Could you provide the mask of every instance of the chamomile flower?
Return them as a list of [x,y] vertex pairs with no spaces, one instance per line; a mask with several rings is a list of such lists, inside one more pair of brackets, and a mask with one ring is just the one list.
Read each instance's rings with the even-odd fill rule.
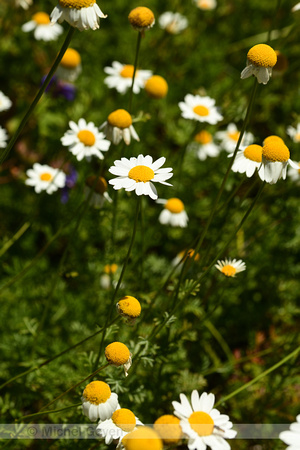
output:
[[129,296],[124,296],[124,297],[120,299],[116,305],[118,313],[122,316],[126,318],[127,322],[131,324],[134,324],[136,319],[140,316],[141,312],[141,307],[140,303],[135,297]]
[[267,84],[269,80],[272,75],[272,69],[275,65],[277,61],[277,56],[275,51],[269,45],[263,44],[259,44],[254,46],[248,51],[247,58],[247,65],[241,73],[241,78],[244,79],[249,77],[253,75],[258,79],[258,83]]
[[33,15],[31,20],[22,26],[22,31],[27,32],[34,31],[34,36],[36,40],[42,40],[47,41],[56,40],[61,33],[62,35],[63,29],[59,24],[51,24],[49,15],[44,12],[38,12]]
[[121,141],[123,139],[126,145],[130,144],[132,138],[139,141],[139,137],[136,132],[132,124],[132,117],[125,109],[119,109],[114,111],[108,116],[107,120],[101,125],[100,129],[104,129],[104,132],[108,140],[112,142],[114,145],[118,145]]
[[123,188],[127,191],[135,191],[138,196],[143,195],[149,195],[154,200],[158,198],[156,189],[153,183],[158,182],[165,185],[171,186],[171,184],[165,181],[173,176],[172,168],[161,168],[166,159],[163,156],[154,162],[152,157],[148,155],[146,156],[140,155],[137,157],[132,157],[128,159],[124,157],[114,162],[114,166],[110,167],[109,172],[118,177],[110,180],[109,181],[115,190]]
[[6,130],[0,126],[0,148],[5,148],[7,145],[8,136]]
[[294,163],[290,158],[290,152],[288,148],[280,138],[272,138],[267,141],[267,143],[265,139],[262,154],[262,167],[259,171],[259,175],[262,180],[266,182],[271,184],[275,184],[280,178],[284,179],[286,178],[287,168],[288,165],[298,170],[298,164]]
[[180,419],[172,415],[163,415],[157,419],[154,423],[154,429],[158,434],[166,445],[173,445],[177,443],[182,437],[182,430],[180,424]]
[[228,260],[227,258],[223,261],[218,260],[216,265],[215,266],[218,270],[226,276],[229,277],[235,277],[236,274],[242,271],[246,270],[246,264],[242,260],[238,260],[229,258]]
[[203,96],[197,95],[187,94],[184,99],[184,102],[179,102],[179,106],[182,112],[182,117],[212,124],[215,124],[224,118],[221,114],[220,114],[215,106],[215,100],[207,96]]
[[298,169],[297,169],[294,167],[289,167],[288,170],[288,176],[291,180],[295,182],[299,182],[300,180],[300,162],[296,162],[294,163],[298,165]]
[[[105,67],[104,72],[109,75],[104,79],[104,83],[110,88],[115,88],[120,94],[125,94],[132,84],[132,81],[134,69],[134,65],[125,65],[115,61],[112,63],[112,67]],[[144,87],[146,80],[152,76],[152,71],[148,70],[143,70],[137,69],[135,75],[133,90],[134,94],[138,94]]]
[[299,11],[300,9],[300,3],[298,3],[295,5],[294,6],[291,11],[294,12]]
[[211,10],[216,8],[217,4],[216,0],[194,0],[194,2],[199,9],[206,10]]
[[149,8],[145,7],[135,7],[129,14],[128,19],[130,23],[134,29],[140,32],[143,32],[149,29],[153,26],[155,22],[155,18],[153,13]]
[[296,422],[295,422],[290,425],[290,429],[288,431],[284,431],[279,434],[279,438],[286,444],[289,446],[285,449],[288,450],[300,450],[300,414],[296,416]]
[[12,105],[12,103],[10,99],[1,91],[0,92],[0,112],[3,111],[8,110]]
[[168,85],[165,79],[162,77],[158,75],[153,75],[153,76],[149,78],[146,82],[144,87],[147,94],[151,97],[156,99],[160,99],[166,97],[168,90]]
[[110,203],[113,201],[107,192],[107,185],[106,179],[100,176],[91,175],[86,179],[85,184],[85,196],[87,200],[89,197],[89,204],[98,209],[102,208],[103,204],[107,201]]
[[42,165],[38,163],[35,163],[32,169],[28,169],[26,173],[28,177],[25,182],[26,185],[34,187],[36,193],[41,193],[39,192],[45,191],[49,194],[51,194],[59,189],[64,187],[66,182],[66,177],[65,173],[55,168],[51,167],[47,165]]
[[[117,282],[115,279],[115,276],[118,269],[118,265],[114,263],[112,264],[106,264],[104,267],[104,273],[101,275],[100,280],[100,284],[103,289],[110,289],[112,286],[116,288]],[[122,284],[121,282],[120,288],[124,288],[123,282]]]
[[187,28],[188,24],[188,19],[184,16],[179,13],[174,13],[170,11],[167,11],[162,14],[161,15],[158,20],[160,27],[165,30],[169,33],[172,34],[178,34],[182,32],[183,30]]
[[99,28],[100,18],[104,18],[108,17],[101,11],[95,0],[58,0],[58,5],[54,9],[51,14],[50,18],[52,23],[63,22],[64,20],[72,26],[79,29],[81,31],[90,29],[95,30]]
[[127,346],[120,342],[114,342],[110,344],[105,348],[105,356],[109,364],[118,367],[123,366],[125,374],[125,376],[128,376],[128,371],[132,364],[132,356]]
[[97,127],[91,122],[87,123],[84,118],[80,118],[77,126],[76,122],[70,121],[69,124],[70,130],[67,131],[61,139],[62,144],[69,147],[69,151],[76,156],[77,160],[80,161],[85,157],[89,159],[92,155],[96,156],[100,159],[105,159],[102,153],[108,150],[110,146],[110,141],[105,138],[104,133],[98,131]]
[[84,415],[86,416],[93,422],[99,419],[103,421],[110,419],[112,415],[118,406],[118,396],[116,393],[112,393],[110,388],[108,384],[102,381],[93,381],[87,385],[83,392],[82,401],[82,406]]
[[157,200],[157,203],[163,204],[165,209],[160,213],[159,218],[159,223],[166,225],[168,224],[175,227],[183,227],[181,228],[187,227],[188,223],[188,216],[185,209],[183,202],[178,198],[171,198],[167,200],[162,199]]
[[[287,129],[287,133],[289,136],[293,141],[293,142],[298,143],[300,142],[300,123],[298,123],[295,128],[291,126],[290,125]],[[0,100],[0,107],[1,105],[1,98]]]
[[[215,134],[216,138],[220,140],[220,147],[230,153],[234,151],[236,147],[240,134],[235,124],[231,122],[227,127],[226,131],[220,131]],[[251,144],[254,140],[254,136],[249,132],[245,132],[242,139],[240,146],[247,146]]]
[[[259,170],[262,164],[262,147],[255,144],[253,144],[248,146],[243,150],[238,151],[231,169],[234,172],[245,173],[247,177],[252,177],[256,169]],[[233,157],[234,152],[227,156],[229,157]]]
[[152,428],[144,426],[138,426],[137,429],[129,433],[123,438],[121,442],[125,449],[126,450],[163,450],[163,443],[161,439],[157,433]]
[[77,50],[72,48],[68,48],[65,53],[57,69],[56,74],[57,77],[68,82],[74,82],[78,77],[82,70],[81,63],[81,57]]
[[121,447],[121,442],[124,436],[125,436],[132,431],[135,430],[137,425],[143,425],[141,421],[137,418],[131,410],[124,408],[119,408],[112,414],[111,418],[102,422],[100,421],[96,429],[97,434],[101,437],[105,438],[105,442],[108,446],[113,440],[118,439],[119,441],[117,448]]
[[207,157],[215,157],[219,155],[220,151],[219,147],[213,142],[213,138],[212,134],[205,130],[200,131],[202,132],[197,133],[194,137],[194,141],[188,145],[188,150],[195,151],[199,159],[203,161],[207,159]]
[[15,3],[17,7],[20,6],[24,9],[26,9],[27,10],[32,3],[33,0],[15,0]]

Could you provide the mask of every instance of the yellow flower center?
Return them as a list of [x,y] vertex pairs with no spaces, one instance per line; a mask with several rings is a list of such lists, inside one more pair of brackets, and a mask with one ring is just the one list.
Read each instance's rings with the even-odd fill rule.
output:
[[153,13],[149,8],[145,7],[137,7],[131,11],[128,17],[129,21],[133,27],[140,28],[146,28],[150,27],[154,24],[155,20],[154,14]]
[[109,275],[112,274],[113,274],[117,271],[118,267],[118,265],[114,263],[110,265],[108,264],[104,266],[104,272]]
[[[125,65],[121,71],[120,74],[123,78],[132,78],[133,76],[134,70],[134,66],[132,65]],[[136,70],[136,74],[137,76],[137,72]]]
[[236,269],[231,265],[226,265],[222,268],[221,272],[225,275],[229,277],[231,277],[235,276],[236,272]]
[[203,9],[209,9],[210,7],[209,3],[204,0],[199,0],[197,4],[198,6],[199,7]]
[[209,109],[206,107],[202,105],[198,105],[193,108],[194,113],[200,116],[208,116],[209,114]]
[[128,409],[122,408],[117,410],[113,413],[113,414],[111,418],[114,423],[125,432],[132,432],[136,425],[136,419],[133,413]]
[[105,356],[109,363],[114,365],[116,366],[120,366],[126,363],[127,363],[130,358],[130,354],[129,350],[125,344],[118,342],[113,342],[106,347],[105,352]]
[[210,415],[204,412],[200,411],[201,412],[195,412],[191,414],[188,420],[190,424],[192,429],[200,436],[207,436],[212,434],[214,426],[214,422]]
[[91,6],[96,3],[96,0],[59,0],[59,3],[61,7],[68,8],[72,8],[77,9],[86,8]]
[[163,441],[167,444],[175,444],[180,440],[182,435],[182,431],[180,425],[180,419],[172,415],[163,415],[154,422],[154,429],[159,435]]
[[68,48],[65,53],[60,63],[63,67],[70,69],[76,68],[81,63],[81,59],[80,55],[75,49],[69,48]]
[[158,75],[154,75],[147,80],[144,87],[149,96],[150,96],[157,99],[163,98],[167,95],[168,89],[168,85],[165,79],[162,77]]
[[203,145],[207,144],[211,142],[212,142],[212,135],[208,132],[204,130],[195,135],[194,140],[199,143]]
[[139,165],[134,167],[129,171],[128,176],[129,178],[134,180],[137,182],[143,182],[145,183],[153,179],[155,174],[154,175],[154,171],[150,168],[146,166],[142,165]]
[[32,20],[36,22],[39,25],[48,25],[50,23],[50,19],[49,15],[43,12],[39,12],[35,14],[34,14],[32,18]]
[[259,44],[254,46],[248,51],[247,57],[250,62],[254,65],[261,67],[269,67],[271,68],[276,64],[277,60],[277,56],[275,51],[269,45],[263,44]]
[[117,305],[118,306],[118,310],[123,314],[130,317],[131,318],[135,318],[139,316],[141,312],[141,306],[139,301],[135,298],[131,296],[126,296],[119,300],[119,301]]
[[40,175],[40,179],[43,181],[50,182],[53,178],[53,176],[49,173],[43,173]]
[[135,430],[128,434],[122,439],[122,443],[126,450],[163,450],[163,445],[162,441],[157,433],[149,427],[142,426],[144,427],[139,427]]
[[131,116],[126,110],[122,109],[119,109],[109,114],[108,118],[108,122],[111,126],[116,127],[123,129],[130,127],[132,124],[132,120]]
[[249,145],[244,151],[244,155],[247,159],[260,163],[262,162],[262,147],[258,145],[252,144],[254,145]]
[[298,142],[299,140],[300,142],[300,133],[297,133],[294,138],[294,140]]
[[172,213],[175,214],[181,213],[184,209],[184,205],[182,201],[180,199],[176,198],[172,198],[168,200],[164,206],[164,207]]
[[83,396],[86,400],[95,405],[100,405],[98,404],[104,403],[109,399],[111,395],[111,391],[109,386],[105,382],[99,381],[93,381],[87,385],[83,393]]
[[86,184],[97,193],[103,195],[107,190],[107,185],[108,187],[106,180],[102,177],[98,177],[94,175],[90,175],[86,180]]
[[87,130],[82,130],[78,132],[77,136],[80,141],[86,146],[92,146],[94,145],[96,141],[95,136],[91,131]]
[[240,132],[236,131],[234,132],[228,133],[229,138],[235,141],[236,142],[238,141],[240,134]]
[[290,158],[290,154],[289,150],[285,145],[284,143],[277,140],[273,139],[264,144],[262,151],[262,156],[269,161],[276,162],[286,162]]

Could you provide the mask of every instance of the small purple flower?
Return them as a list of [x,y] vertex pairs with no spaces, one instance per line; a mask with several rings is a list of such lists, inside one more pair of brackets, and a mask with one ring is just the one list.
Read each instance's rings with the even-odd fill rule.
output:
[[66,180],[64,188],[61,191],[61,202],[62,204],[66,204],[68,202],[69,198],[69,193],[70,189],[74,188],[78,177],[78,173],[77,172],[73,166],[70,166],[69,171],[69,172],[66,177]]

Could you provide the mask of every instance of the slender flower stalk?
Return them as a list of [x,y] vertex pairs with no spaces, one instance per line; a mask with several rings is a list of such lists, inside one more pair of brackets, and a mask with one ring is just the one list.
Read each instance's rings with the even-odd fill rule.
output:
[[138,60],[140,48],[141,40],[142,36],[142,32],[138,32],[136,49],[134,65],[134,69],[132,79],[132,83],[130,88],[129,97],[129,112],[130,114],[132,110],[132,106],[133,90],[135,77],[137,69]]

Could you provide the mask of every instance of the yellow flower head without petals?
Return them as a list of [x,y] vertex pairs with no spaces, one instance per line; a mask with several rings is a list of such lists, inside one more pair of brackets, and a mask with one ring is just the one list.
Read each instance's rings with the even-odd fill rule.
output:
[[145,84],[145,90],[149,96],[156,99],[160,99],[166,97],[168,90],[168,85],[165,79],[162,77],[158,75],[154,75],[148,79]]
[[254,46],[248,51],[247,57],[251,64],[261,67],[270,67],[270,68],[274,67],[277,61],[277,56],[275,51],[269,45],[263,44],[258,44]]
[[128,19],[133,28],[139,31],[147,30],[153,26],[155,22],[155,18],[153,13],[149,8],[145,7],[137,7],[131,11],[128,17]]
[[75,68],[81,64],[81,59],[80,54],[76,50],[72,48],[68,48],[65,53],[60,63],[63,67],[68,68],[70,69]]
[[159,436],[154,430],[149,427],[142,426],[144,427],[139,427],[135,430],[128,434],[122,439],[122,443],[126,450],[163,450],[163,445],[162,441]]
[[120,408],[122,409],[117,409],[113,414],[111,418],[115,425],[122,429],[123,431],[128,432],[132,432],[136,425],[136,419],[134,414],[130,410],[125,408]]
[[125,296],[117,302],[117,307],[118,311],[121,315],[126,317],[130,319],[135,319],[140,316],[141,310],[141,306],[139,301],[135,298],[131,296]]
[[118,109],[111,113],[109,115],[107,119],[109,125],[122,129],[129,128],[132,124],[132,120],[131,116],[126,110],[122,109]]
[[113,365],[117,367],[122,366],[124,367],[125,374],[126,376],[128,375],[128,371],[131,365],[131,355],[129,350],[126,345],[120,342],[113,342],[106,347],[105,352],[105,356],[109,364]]
[[284,162],[288,161],[290,157],[290,153],[288,147],[283,143],[285,142],[273,138],[273,139],[266,142],[265,140],[262,152],[262,155],[266,160],[274,162]]
[[83,395],[83,396],[87,402],[88,400],[91,404],[98,405],[104,403],[109,399],[111,395],[111,391],[109,386],[107,383],[100,381],[94,381],[90,383],[89,383],[84,390]]
[[159,435],[166,445],[175,444],[181,439],[182,435],[182,431],[180,425],[180,419],[172,415],[163,415],[157,419],[154,423],[154,429]]

